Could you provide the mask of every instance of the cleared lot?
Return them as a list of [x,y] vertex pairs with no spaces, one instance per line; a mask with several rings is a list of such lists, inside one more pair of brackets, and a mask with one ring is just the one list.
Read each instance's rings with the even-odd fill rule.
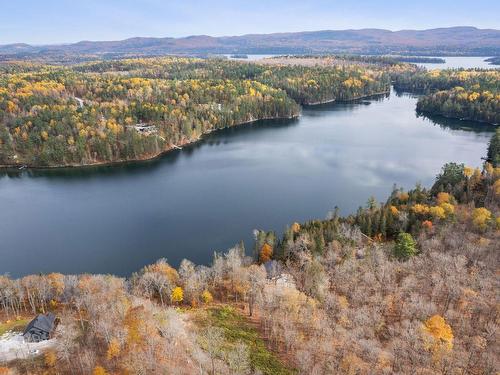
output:
[[47,340],[37,343],[31,343],[25,342],[22,333],[9,331],[0,336],[0,363],[8,362],[17,359],[21,359],[39,355],[45,350],[54,347],[56,339]]

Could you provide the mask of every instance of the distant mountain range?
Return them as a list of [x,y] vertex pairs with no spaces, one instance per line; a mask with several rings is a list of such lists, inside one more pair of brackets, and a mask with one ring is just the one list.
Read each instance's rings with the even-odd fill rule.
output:
[[178,38],[161,38],[139,37],[118,41],[83,41],[72,44],[35,46],[21,43],[0,46],[0,58],[5,59],[19,58],[91,55],[115,56],[138,55],[160,55],[169,54],[196,55],[225,53],[230,54],[238,53],[253,54],[308,54],[331,53],[366,54],[441,55],[500,55],[500,30],[492,29],[480,29],[473,27],[452,27],[423,30],[409,30],[393,31],[381,29],[331,30],[305,32],[262,34],[252,34],[240,36],[214,37],[201,35]]

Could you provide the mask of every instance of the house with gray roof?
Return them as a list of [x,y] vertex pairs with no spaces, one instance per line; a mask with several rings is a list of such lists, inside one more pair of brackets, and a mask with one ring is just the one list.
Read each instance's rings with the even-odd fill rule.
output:
[[50,312],[46,314],[40,314],[31,321],[26,328],[23,334],[25,341],[30,342],[38,342],[50,339],[54,331],[57,324],[56,317],[53,313]]

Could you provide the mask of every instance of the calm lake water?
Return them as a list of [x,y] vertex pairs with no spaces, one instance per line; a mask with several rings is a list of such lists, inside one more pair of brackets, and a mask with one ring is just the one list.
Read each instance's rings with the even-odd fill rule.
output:
[[483,126],[448,120],[434,121],[415,115],[416,96],[390,94],[390,96],[348,104],[334,104],[305,108],[299,120],[261,122],[212,134],[199,143],[171,153],[155,161],[107,167],[96,167],[74,170],[30,171],[0,174],[0,274],[7,272],[14,276],[40,272],[82,273],[87,272],[126,275],[164,256],[175,266],[185,257],[197,263],[209,263],[214,251],[224,251],[242,239],[250,249],[254,228],[281,232],[290,223],[325,217],[337,205],[344,215],[352,212],[372,195],[384,201],[395,183],[408,189],[418,182],[429,186],[444,163],[454,161],[479,167],[493,129]]
[[422,63],[416,64],[430,70],[437,69],[453,69],[462,68],[467,69],[471,68],[494,69],[498,69],[499,67],[495,65],[491,65],[489,62],[485,61],[488,57],[447,57],[438,57],[444,59],[445,63],[440,64],[428,63]]
[[[490,64],[491,63],[484,61],[490,57],[466,56],[441,56],[437,57],[445,60],[445,63],[440,64],[432,63],[421,63],[415,64],[424,67],[430,70],[437,69],[456,69],[460,68],[467,69],[471,68],[494,69],[499,69],[499,66]],[[246,58],[231,58],[232,54],[224,54],[222,55],[232,60],[253,61],[257,61],[265,58],[269,58],[278,56],[280,55],[248,54]]]

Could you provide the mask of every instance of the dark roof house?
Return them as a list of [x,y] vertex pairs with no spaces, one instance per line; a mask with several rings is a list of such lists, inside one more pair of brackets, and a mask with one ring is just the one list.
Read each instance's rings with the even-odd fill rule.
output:
[[50,312],[46,314],[40,314],[31,321],[26,328],[23,334],[26,341],[31,342],[38,342],[50,339],[54,330],[56,326],[56,316]]

